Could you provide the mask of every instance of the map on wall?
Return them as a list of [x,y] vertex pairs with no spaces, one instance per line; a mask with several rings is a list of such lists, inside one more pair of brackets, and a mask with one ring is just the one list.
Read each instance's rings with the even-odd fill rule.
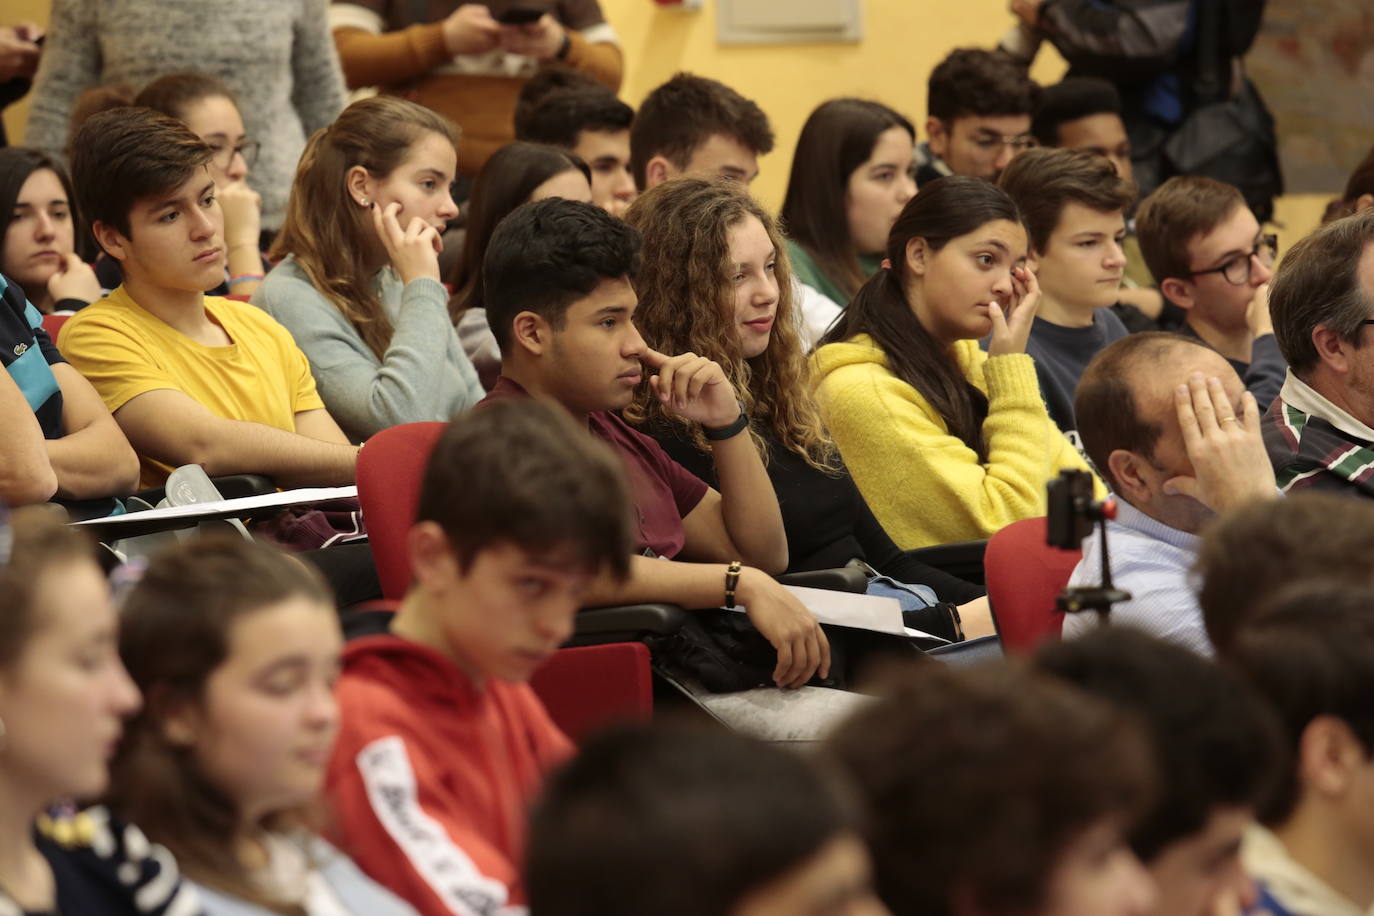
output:
[[1261,33],[1246,59],[1247,68],[1276,118],[1285,179],[1288,193],[1340,193],[1352,169],[1374,145],[1374,4],[1369,0],[1269,0]]

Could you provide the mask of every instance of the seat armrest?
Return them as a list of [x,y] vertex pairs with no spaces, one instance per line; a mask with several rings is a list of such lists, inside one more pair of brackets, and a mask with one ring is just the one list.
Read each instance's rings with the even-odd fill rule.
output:
[[907,555],[938,569],[971,583],[982,585],[986,583],[983,565],[987,544],[987,540],[979,540],[944,544],[907,551]]
[[600,645],[605,643],[639,641],[648,636],[662,636],[671,635],[681,628],[687,612],[677,605],[662,603],[645,603],[641,604],[583,609],[576,614],[574,635],[564,646]]
[[866,591],[869,578],[863,569],[848,566],[844,567],[788,573],[778,576],[777,580],[780,584],[854,593],[862,593]]

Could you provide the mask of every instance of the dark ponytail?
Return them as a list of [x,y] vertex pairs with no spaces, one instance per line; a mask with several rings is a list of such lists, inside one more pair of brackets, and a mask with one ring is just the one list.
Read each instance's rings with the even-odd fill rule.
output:
[[973,232],[990,221],[1003,220],[1022,222],[1016,206],[1006,194],[985,180],[953,175],[924,185],[898,216],[889,236],[886,254],[888,265],[865,283],[831,330],[822,338],[820,345],[845,341],[860,334],[868,334],[883,352],[893,374],[918,391],[944,419],[950,432],[975,451],[981,463],[988,459],[981,429],[988,410],[987,396],[967,380],[950,350],[927,330],[915,316],[905,293],[907,275],[906,252],[910,240],[922,237],[931,251],[938,251],[954,238]]

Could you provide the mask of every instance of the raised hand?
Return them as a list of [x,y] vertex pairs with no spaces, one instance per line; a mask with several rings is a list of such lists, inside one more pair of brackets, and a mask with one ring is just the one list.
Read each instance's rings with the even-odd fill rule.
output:
[[1170,477],[1163,485],[1165,494],[1190,496],[1217,514],[1254,499],[1274,497],[1276,490],[1274,472],[1261,438],[1259,410],[1254,396],[1248,391],[1242,395],[1242,413],[1238,418],[1219,378],[1206,378],[1195,372],[1186,385],[1179,385],[1175,392],[1175,405],[1186,451],[1194,471],[1193,476]]
[[760,570],[746,567],[742,570],[736,593],[739,603],[743,605],[752,624],[777,651],[778,661],[773,676],[774,682],[778,687],[795,688],[803,686],[818,672],[822,678],[829,676],[831,660],[828,639],[812,613],[792,594]]
[[74,253],[69,253],[64,256],[59,270],[50,277],[47,283],[48,293],[54,302],[64,299],[73,299],[89,303],[101,298],[103,291],[93,269]]
[[252,245],[255,249],[260,245],[261,222],[261,196],[242,179],[228,183],[215,191],[215,195],[224,216],[224,239],[228,249],[243,245]]
[[412,218],[404,230],[398,220],[401,204],[393,202],[382,208],[372,205],[374,226],[393,266],[403,283],[408,283],[415,279],[428,278],[441,282],[438,254],[442,247],[441,237],[434,227],[419,217]]
[[649,379],[652,389],[666,409],[687,420],[699,423],[708,428],[721,428],[729,425],[739,418],[740,408],[735,390],[719,365],[713,361],[689,352],[671,357],[647,347],[640,358],[645,366],[658,372]]
[[1012,267],[1012,279],[1013,291],[1012,302],[1005,312],[997,302],[990,303],[989,307],[993,328],[988,350],[990,356],[1024,353],[1029,335],[1039,303],[1041,294],[1034,272],[1028,266]]
[[1254,339],[1264,335],[1274,333],[1269,305],[1270,284],[1267,282],[1257,287],[1253,298],[1247,310],[1247,324]]

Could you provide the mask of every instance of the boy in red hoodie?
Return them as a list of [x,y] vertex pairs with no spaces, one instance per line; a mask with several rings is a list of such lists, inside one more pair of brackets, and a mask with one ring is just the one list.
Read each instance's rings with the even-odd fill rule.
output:
[[572,747],[525,681],[572,633],[574,615],[595,578],[624,579],[632,547],[628,494],[614,455],[554,406],[522,398],[493,405],[453,420],[431,455],[422,486],[417,521],[407,537],[414,584],[385,631],[349,642],[337,691],[342,720],[327,779],[340,844],[365,871],[426,914],[485,916],[525,904],[520,872],[527,806],[548,770],[571,754]]

